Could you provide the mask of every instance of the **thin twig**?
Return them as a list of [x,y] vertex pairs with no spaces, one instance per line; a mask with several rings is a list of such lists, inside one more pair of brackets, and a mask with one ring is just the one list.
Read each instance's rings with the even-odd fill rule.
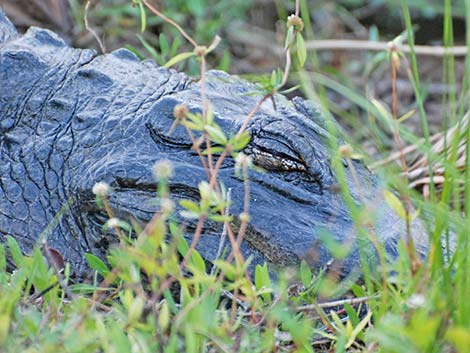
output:
[[185,32],[181,26],[174,21],[169,18],[159,11],[154,7],[146,0],[142,0],[143,3],[156,15],[161,18],[166,22],[170,24],[176,28],[186,40],[192,44],[195,48],[198,46],[196,42]]
[[[275,38],[274,34],[268,31],[262,30],[255,26],[247,27],[246,24],[243,28],[240,26],[233,26],[228,32],[228,36],[232,41],[250,46],[254,46],[258,49],[267,51],[272,55],[279,56],[284,51],[277,46],[272,44],[271,37]],[[305,41],[306,50],[315,50],[324,51],[335,50],[384,51],[390,49],[390,42],[347,39],[332,39],[324,40],[317,39],[310,41]],[[467,55],[468,49],[466,46],[454,46],[450,47],[436,46],[414,45],[416,55],[440,57],[451,55],[458,57],[463,57]],[[405,44],[400,44],[395,46],[399,52],[410,53],[410,47]]]
[[[219,245],[215,256],[214,259],[217,259],[221,257],[225,242],[227,235],[227,226],[224,222],[223,228],[219,242]],[[230,204],[231,200],[231,194],[232,188],[228,188],[227,193],[227,205],[225,209],[225,215],[228,215],[229,213]],[[215,274],[216,266],[212,266],[212,268],[210,274],[211,276]]]
[[[307,49],[324,50],[364,50],[381,51],[390,49],[391,43],[389,42],[375,42],[363,40],[317,40],[313,41],[306,41],[305,45]],[[441,57],[448,55],[459,56],[466,56],[469,50],[466,46],[457,46],[451,47],[415,45],[414,50],[417,55],[421,55]],[[405,44],[394,44],[398,52],[410,53],[411,51],[410,47]]]
[[349,299],[345,299],[328,302],[313,304],[301,306],[296,308],[295,310],[301,312],[311,311],[315,311],[318,307],[323,309],[328,308],[336,307],[340,306],[344,306],[345,304],[354,305],[361,303],[367,302],[373,299],[377,299],[379,297],[377,296],[366,296],[368,297],[353,298]]
[[202,235],[203,225],[206,218],[206,214],[202,214],[199,218],[193,238],[190,246],[180,265],[181,270],[182,269],[186,266],[187,262],[191,256],[196,247],[201,235]]
[[98,43],[101,51],[104,54],[106,51],[105,47],[101,40],[97,34],[94,30],[94,29],[90,27],[88,21],[87,16],[88,12],[91,2],[90,0],[87,0],[85,7],[84,14],[84,19],[85,29],[91,33]]
[[[243,168],[244,190],[244,208],[243,213],[244,211],[245,215],[249,215],[250,195],[250,187],[248,170],[248,166],[244,164]],[[241,219],[241,224],[238,232],[237,239],[238,248],[240,247],[248,224],[249,220],[245,218]]]
[[[399,124],[397,112],[397,105],[398,103],[396,81],[397,83],[397,75],[400,65],[399,57],[396,44],[394,42],[390,49],[391,72],[392,86],[392,115],[394,123],[393,126],[394,127],[393,132],[395,142],[400,153],[400,160],[403,173],[405,177],[405,183],[408,184],[407,176],[409,171],[404,152],[403,151],[403,146],[399,132]],[[400,193],[404,201],[405,207],[406,238],[406,242],[409,259],[412,267],[416,266],[415,257],[415,248],[412,236],[411,235],[411,219],[410,215],[412,210],[412,205],[408,189],[406,189]],[[413,267],[412,270],[414,272]]]

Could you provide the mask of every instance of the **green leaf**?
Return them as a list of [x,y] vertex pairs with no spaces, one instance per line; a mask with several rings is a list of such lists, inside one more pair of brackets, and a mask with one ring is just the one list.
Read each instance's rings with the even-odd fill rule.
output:
[[224,260],[218,259],[217,259],[213,261],[213,264],[218,268],[225,274],[226,278],[233,281],[234,280],[237,273],[237,272],[236,268],[234,264],[231,264]]
[[[270,289],[271,287],[271,280],[270,280],[268,268],[266,263],[264,263],[263,266],[257,265],[255,269],[255,287],[259,292],[262,288],[266,288]],[[270,303],[272,299],[271,298],[271,294],[269,293],[262,293],[261,295],[265,302]]]
[[305,288],[307,288],[310,286],[312,279],[312,273],[310,267],[305,260],[303,260],[301,261],[300,270],[300,274],[302,283]]
[[355,310],[354,309],[349,303],[345,303],[344,306],[344,308],[348,316],[350,321],[351,321],[352,325],[357,326],[360,322],[359,317]]
[[346,348],[349,348],[355,341],[358,335],[359,335],[369,322],[370,319],[372,315],[372,311],[369,311],[368,313],[363,319],[354,329],[352,332],[351,336],[350,336],[348,341],[346,344]]
[[175,56],[178,50],[181,45],[181,41],[180,37],[176,37],[173,41],[171,47],[170,54],[172,57]]
[[239,137],[233,137],[233,139],[231,139],[231,143],[230,143],[234,151],[239,151],[243,149],[247,146],[250,141],[250,135],[248,131],[244,131]]
[[215,215],[210,215],[208,218],[213,221],[223,223],[226,221],[230,222],[233,218],[233,216],[229,216],[227,215],[223,216],[218,214],[213,214]]
[[175,237],[178,237],[182,236],[181,231],[177,222],[170,220],[168,226],[169,226],[170,234]]
[[184,326],[184,335],[185,341],[186,353],[196,353],[200,351],[200,346],[199,344],[200,340],[198,340],[196,335],[195,333],[189,325],[185,325],[187,326]]
[[210,53],[212,51],[218,46],[221,41],[221,37],[217,35],[216,35],[213,40],[212,42],[206,51],[206,54]]
[[200,217],[200,213],[196,213],[191,211],[183,211],[185,210],[179,212],[179,213],[181,217],[189,219],[198,219]]
[[210,125],[205,125],[205,129],[208,134],[210,139],[214,142],[223,146],[227,145],[227,138],[223,130],[219,127],[215,127]]
[[271,87],[275,87],[277,83],[277,72],[274,70],[273,70],[271,75],[270,82],[269,82]]
[[447,330],[445,337],[448,341],[456,348],[459,353],[467,353],[470,346],[470,333],[467,328],[461,327],[453,327]]
[[162,54],[163,55],[168,55],[170,51],[170,48],[169,43],[165,34],[163,33],[162,32],[159,36],[159,39],[160,51]]
[[188,8],[191,13],[196,17],[202,17],[206,11],[206,9],[205,4],[203,0],[193,0],[186,2]]
[[19,246],[17,242],[13,237],[9,236],[7,236],[7,242],[9,250],[10,253],[13,259],[13,260],[18,268],[22,268],[25,264],[25,259]]
[[413,115],[416,111],[416,109],[413,109],[409,111],[403,115],[398,119],[398,123],[401,123],[405,121]]
[[170,312],[169,305],[167,302],[163,302],[163,304],[161,305],[158,317],[158,324],[160,328],[164,331],[168,328],[170,321]]
[[231,60],[231,56],[230,51],[226,50],[225,49],[222,58],[219,63],[218,68],[219,70],[228,72],[230,68]]
[[123,47],[130,51],[140,59],[138,60],[145,60],[146,58],[146,56],[142,53],[135,47],[129,44],[127,44]]
[[305,63],[307,56],[307,52],[305,44],[305,42],[301,33],[297,33],[296,38],[297,56],[299,60],[301,68],[302,67],[303,67]]
[[343,332],[341,333],[345,332],[345,327],[339,316],[335,311],[331,310],[330,311],[330,315],[337,327],[339,331]]
[[211,199],[214,193],[214,192],[207,181],[201,181],[198,185],[199,192],[202,200],[207,200]]
[[284,48],[285,51],[292,43],[293,36],[294,30],[294,26],[290,26],[288,29],[286,36]]
[[[70,285],[70,288],[73,293],[88,294],[94,293],[95,292],[97,288],[95,285],[83,283],[77,283],[79,284],[74,284]],[[106,289],[104,288],[100,288],[104,290]]]
[[132,352],[132,348],[127,335],[122,326],[122,322],[111,320],[107,321],[108,329],[110,347],[108,349],[113,352],[120,353]]
[[187,128],[193,131],[200,131],[204,130],[204,127],[202,127],[199,125],[198,125],[186,120],[187,121],[183,121],[182,125],[183,125]]
[[131,234],[133,230],[132,225],[125,221],[121,220],[119,220],[118,224],[119,228],[120,228],[130,234]]
[[291,93],[292,92],[300,88],[302,86],[300,85],[296,85],[294,86],[284,90],[280,91],[280,93],[285,94]]
[[185,199],[183,199],[179,201],[179,204],[184,208],[188,210],[196,213],[200,213],[200,209],[199,205],[192,201]]
[[351,287],[351,289],[356,297],[363,297],[367,294],[366,293],[364,289],[364,288],[357,284],[352,284]]
[[214,116],[212,108],[212,107],[209,103],[208,108],[206,114],[206,124],[211,126],[214,120]]
[[0,244],[0,273],[2,272],[6,272],[6,264],[7,262],[6,257],[6,253],[4,244]]
[[146,28],[146,24],[147,22],[146,18],[146,14],[144,6],[142,2],[143,1],[139,1],[139,7],[141,19],[141,31],[143,34]]
[[[212,155],[217,154],[221,154],[225,149],[225,147],[219,146],[211,146],[210,150]],[[205,148],[202,152],[203,155],[208,155],[208,150],[206,149]]]
[[199,270],[201,272],[206,272],[206,267],[205,262],[200,254],[197,250],[193,250],[191,254],[191,257],[189,261],[189,265],[191,266],[191,265],[195,267],[195,269]]
[[86,259],[91,268],[99,273],[102,277],[106,277],[110,272],[110,271],[106,265],[101,259],[94,255],[90,253],[86,253],[85,256]]
[[165,289],[163,293],[164,298],[166,299],[166,303],[167,303],[170,309],[173,314],[177,314],[179,311],[179,310],[171,292],[169,289]]
[[169,68],[180,62],[185,60],[195,55],[194,52],[184,52],[175,56],[168,61],[164,66],[165,68]]
[[144,36],[138,35],[137,36],[141,43],[144,47],[150,54],[154,60],[161,64],[161,61],[159,56],[157,52],[151,44],[142,37]]
[[404,207],[402,203],[397,197],[394,193],[388,190],[384,190],[383,192],[385,200],[392,210],[397,214],[404,220],[406,220],[406,212]]
[[189,246],[185,238],[183,237],[182,237],[178,239],[177,248],[179,253],[184,257],[188,251],[189,250]]
[[49,286],[49,279],[47,274],[48,270],[46,265],[45,258],[41,251],[36,247],[31,255],[32,262],[31,263],[31,274],[30,278],[32,279],[34,286],[37,290],[42,290]]
[[191,130],[196,131],[203,131],[205,126],[204,121],[204,120],[201,114],[196,114],[188,112],[186,117],[188,118],[184,120],[183,120],[182,124]]
[[390,113],[384,106],[381,102],[375,99],[370,100],[373,104],[375,106],[382,117],[388,119],[386,120],[391,121],[393,120],[391,115]]
[[196,124],[204,126],[204,120],[201,114],[197,113],[193,113],[189,112],[188,111],[187,116],[188,119]]

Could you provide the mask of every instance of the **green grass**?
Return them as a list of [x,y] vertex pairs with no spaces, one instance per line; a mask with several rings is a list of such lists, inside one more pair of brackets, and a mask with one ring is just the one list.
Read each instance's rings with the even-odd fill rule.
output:
[[[142,58],[149,58],[154,60],[161,66],[178,52],[185,51],[192,48],[175,28],[156,16],[141,17],[139,1],[123,0],[103,0],[94,2],[87,15],[91,27],[99,29],[99,36],[105,45],[108,52],[124,46]],[[244,18],[252,3],[247,0],[230,1],[200,0],[193,1],[179,0],[171,0],[169,1],[159,1],[158,5],[165,9],[165,15],[174,20],[187,29],[188,33],[198,42],[210,43],[216,35],[223,35],[222,31],[232,22]],[[231,53],[224,40],[216,52],[212,53],[209,59],[217,68],[228,71],[230,67]],[[84,15],[84,8],[78,0],[70,0],[73,16],[77,30],[84,31],[83,19]],[[194,58],[180,63],[176,68],[192,75],[198,75],[200,71],[200,65]],[[85,42],[89,46],[99,49],[94,40]],[[145,31],[141,31],[142,27],[149,28]],[[79,39],[78,44],[82,45]]]
[[[120,246],[110,252],[108,265],[93,256],[86,257],[95,274],[90,282],[75,283],[69,279],[69,267],[60,272],[46,265],[45,250],[38,247],[30,256],[23,256],[13,237],[0,246],[0,352],[306,352],[321,351],[348,352],[436,352],[451,351],[466,353],[470,346],[470,244],[468,237],[470,226],[470,155],[468,142],[465,151],[465,169],[456,169],[457,147],[462,138],[470,140],[469,126],[456,138],[444,141],[450,152],[446,158],[433,154],[417,57],[413,51],[410,56],[410,77],[424,136],[417,136],[401,122],[396,131],[406,144],[417,143],[424,137],[418,148],[420,154],[445,166],[445,181],[439,188],[431,182],[429,200],[408,189],[392,169],[377,170],[379,174],[398,190],[399,197],[388,200],[397,213],[405,213],[406,198],[410,196],[428,230],[430,255],[421,262],[411,263],[406,241],[402,243],[398,259],[375,271],[361,253],[364,274],[361,282],[337,281],[321,273],[313,273],[306,263],[281,273],[276,281],[270,280],[267,267],[257,267],[253,282],[245,276],[246,262],[216,261],[216,270],[211,273],[201,256],[186,243],[177,224],[171,221],[172,207],[168,199],[167,180],[171,173],[162,177],[156,194],[166,201],[150,232],[138,232],[135,239],[121,238]],[[366,133],[379,143],[396,126],[392,114],[353,89],[320,73],[316,53],[309,53],[305,69],[297,66],[290,77],[298,82],[306,96],[324,103],[324,113],[330,133],[337,137],[336,125],[330,113],[326,93],[334,90],[343,95],[361,111],[367,112],[377,123],[374,130]],[[445,57],[442,82],[455,86],[458,80],[462,79],[462,91],[444,96],[443,129],[462,121],[469,88],[468,54],[463,78],[456,77],[454,57]],[[199,217],[203,214],[217,221],[227,220],[217,214],[226,206],[207,182],[201,184],[201,204],[184,204],[189,215]],[[364,209],[355,205],[348,195],[341,158],[349,159],[350,155],[332,138],[331,149],[336,152],[333,162],[343,194],[356,224],[364,225]],[[200,116],[190,116],[188,127],[206,130],[211,141],[241,149],[246,142],[243,137],[228,139],[223,132]],[[444,1],[444,45],[453,45],[451,0]],[[409,44],[413,48],[413,29],[407,1],[402,0],[402,9]],[[464,6],[467,25],[467,43],[470,48],[470,0],[466,0]],[[268,91],[276,89],[281,75],[273,75],[273,79],[263,87]],[[155,54],[161,62],[176,54],[168,44],[159,43],[160,47],[166,47],[168,58]],[[314,33],[308,21],[304,21],[306,39],[313,39]],[[442,251],[441,243],[455,243],[455,252]],[[202,10],[193,6],[186,11],[197,18]],[[300,1],[301,16],[306,18],[307,1]],[[7,268],[7,254],[14,264],[14,272]],[[368,241],[368,233],[359,233],[358,241]],[[332,252],[345,253],[338,245],[332,244]],[[335,302],[338,297],[357,298],[357,302],[351,299]],[[279,13],[288,12],[277,2]],[[203,23],[195,31],[206,31]],[[132,16],[141,17],[132,7]],[[182,272],[182,257],[187,262]],[[459,178],[465,181],[463,185],[457,184]],[[100,203],[106,205],[105,194]],[[249,165],[240,165],[242,172]],[[430,177],[435,172],[429,167]]]

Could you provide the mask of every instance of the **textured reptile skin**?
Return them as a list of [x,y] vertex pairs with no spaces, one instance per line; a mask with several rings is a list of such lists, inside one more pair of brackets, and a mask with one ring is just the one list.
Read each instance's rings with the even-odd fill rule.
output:
[[[129,51],[122,49],[106,55],[97,55],[94,51],[70,48],[53,32],[32,27],[24,36],[19,36],[4,14],[0,10],[0,241],[8,234],[16,238],[25,252],[30,251],[41,235],[70,262],[78,275],[87,270],[82,255],[89,251],[104,258],[108,246],[117,238],[112,232],[101,230],[107,216],[96,205],[91,189],[96,182],[105,181],[114,189],[108,200],[118,217],[128,220],[131,215],[144,222],[150,219],[155,210],[155,182],[150,168],[163,157],[174,162],[175,170],[170,186],[173,198],[198,199],[197,183],[207,178],[198,156],[190,149],[191,143],[184,128],[180,126],[169,136],[175,104],[184,103],[193,111],[201,110],[200,85],[183,74],[162,68],[150,61],[141,62]],[[321,115],[314,105],[298,98],[291,101],[276,95],[276,110],[271,102],[265,102],[248,127],[252,140],[246,150],[266,172],[251,171],[250,223],[242,248],[246,257],[253,256],[253,263],[269,262],[281,266],[297,263],[307,257],[314,268],[330,263],[331,257],[323,243],[321,235],[352,245],[353,252],[343,262],[344,273],[359,265],[354,229],[348,210],[337,190],[335,177],[330,165],[329,136],[323,125]],[[213,106],[216,121],[228,134],[235,133],[260,97],[255,85],[221,72],[213,71],[208,74],[207,96]],[[375,232],[392,258],[397,252],[397,243],[404,232],[404,223],[385,205],[376,177],[358,161],[353,164],[360,181],[361,189],[375,222]],[[220,179],[232,192],[231,214],[242,212],[244,183],[234,175],[233,161],[229,159],[221,166]],[[198,249],[207,260],[212,260],[219,244],[221,225],[207,222]],[[350,170],[346,167],[346,175],[355,203],[361,201]],[[376,261],[375,252],[370,242],[366,242],[370,261]],[[418,248],[424,252],[425,242],[417,238]],[[194,225],[188,224],[188,240]],[[416,225],[415,235],[420,236],[420,226]]]

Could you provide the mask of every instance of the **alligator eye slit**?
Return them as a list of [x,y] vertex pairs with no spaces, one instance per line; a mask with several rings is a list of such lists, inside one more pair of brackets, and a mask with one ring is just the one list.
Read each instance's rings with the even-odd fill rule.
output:
[[250,149],[249,153],[253,159],[254,164],[262,168],[269,170],[277,170],[289,172],[294,171],[307,171],[307,168],[305,164],[299,161],[294,160],[286,156],[282,156],[271,153],[259,149],[253,148],[255,149]]
[[153,194],[156,192],[157,186],[155,183],[144,182],[140,182],[137,180],[130,178],[121,177],[117,176],[112,184],[111,182],[111,186],[114,187],[119,190],[127,190],[131,189],[134,190],[138,190],[146,192],[150,192]]

